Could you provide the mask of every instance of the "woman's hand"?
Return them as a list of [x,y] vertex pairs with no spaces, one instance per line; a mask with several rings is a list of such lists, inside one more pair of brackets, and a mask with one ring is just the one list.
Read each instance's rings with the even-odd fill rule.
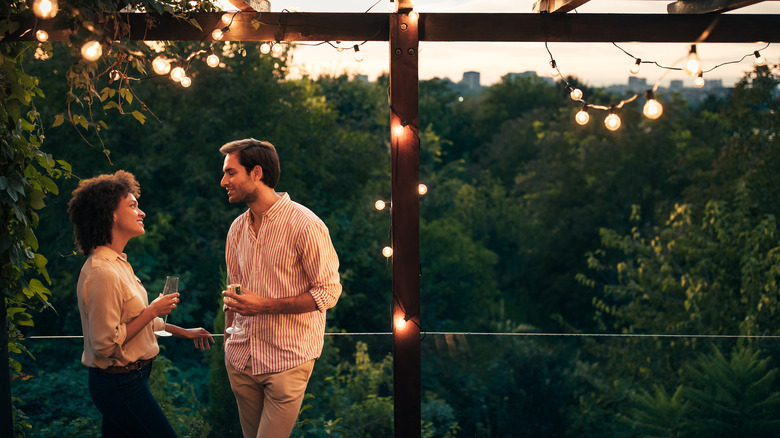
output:
[[210,349],[210,343],[214,343],[214,340],[212,336],[208,331],[203,328],[198,327],[198,328],[183,329],[183,337],[193,339],[195,347],[201,350],[206,350]]
[[153,313],[154,317],[160,317],[169,314],[173,309],[177,307],[177,303],[179,302],[180,293],[171,293],[173,294],[164,295],[160,294],[148,307]]

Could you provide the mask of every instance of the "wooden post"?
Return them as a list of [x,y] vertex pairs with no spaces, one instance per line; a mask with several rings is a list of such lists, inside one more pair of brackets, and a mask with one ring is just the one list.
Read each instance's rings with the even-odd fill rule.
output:
[[394,436],[400,438],[421,437],[420,307],[420,277],[419,194],[419,151],[420,143],[418,127],[418,48],[419,44],[418,19],[417,14],[410,14],[412,7],[408,0],[400,0],[398,14],[391,14],[389,35],[390,61],[390,81],[392,197],[391,202],[393,258],[393,316],[394,388]]
[[5,295],[2,296],[3,301],[0,307],[0,321],[4,322],[0,335],[0,416],[2,416],[2,430],[0,430],[0,436],[9,438],[13,436],[12,406],[11,400],[10,379],[9,353],[8,344],[8,331],[6,325],[7,314],[5,303]]

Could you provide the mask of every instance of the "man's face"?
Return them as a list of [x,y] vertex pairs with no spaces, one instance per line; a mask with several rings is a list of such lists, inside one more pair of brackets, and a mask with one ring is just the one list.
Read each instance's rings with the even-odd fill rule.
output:
[[113,216],[114,221],[112,225],[112,231],[128,239],[143,235],[145,232],[143,220],[145,214],[138,206],[137,198],[132,194],[128,193],[126,197],[122,198]]
[[230,203],[249,203],[257,198],[256,191],[256,185],[252,177],[239,162],[238,153],[234,152],[225,156],[223,167],[223,176],[220,185],[226,189]]

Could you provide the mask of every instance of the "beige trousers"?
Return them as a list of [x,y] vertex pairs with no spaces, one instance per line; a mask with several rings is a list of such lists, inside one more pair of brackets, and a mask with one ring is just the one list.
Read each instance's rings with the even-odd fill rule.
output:
[[232,390],[237,401],[239,417],[244,438],[289,438],[294,426],[302,404],[306,387],[314,366],[314,359],[289,370],[276,373],[253,375],[250,361],[243,370],[236,370],[226,358],[225,364]]

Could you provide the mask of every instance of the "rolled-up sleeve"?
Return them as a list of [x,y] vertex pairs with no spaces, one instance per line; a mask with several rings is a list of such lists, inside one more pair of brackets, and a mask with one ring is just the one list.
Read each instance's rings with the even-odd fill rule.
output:
[[298,244],[298,249],[302,259],[302,264],[311,285],[310,292],[319,311],[323,312],[335,306],[340,296],[342,289],[338,272],[339,264],[338,257],[332,243],[327,227],[319,220],[308,225],[300,237]]

